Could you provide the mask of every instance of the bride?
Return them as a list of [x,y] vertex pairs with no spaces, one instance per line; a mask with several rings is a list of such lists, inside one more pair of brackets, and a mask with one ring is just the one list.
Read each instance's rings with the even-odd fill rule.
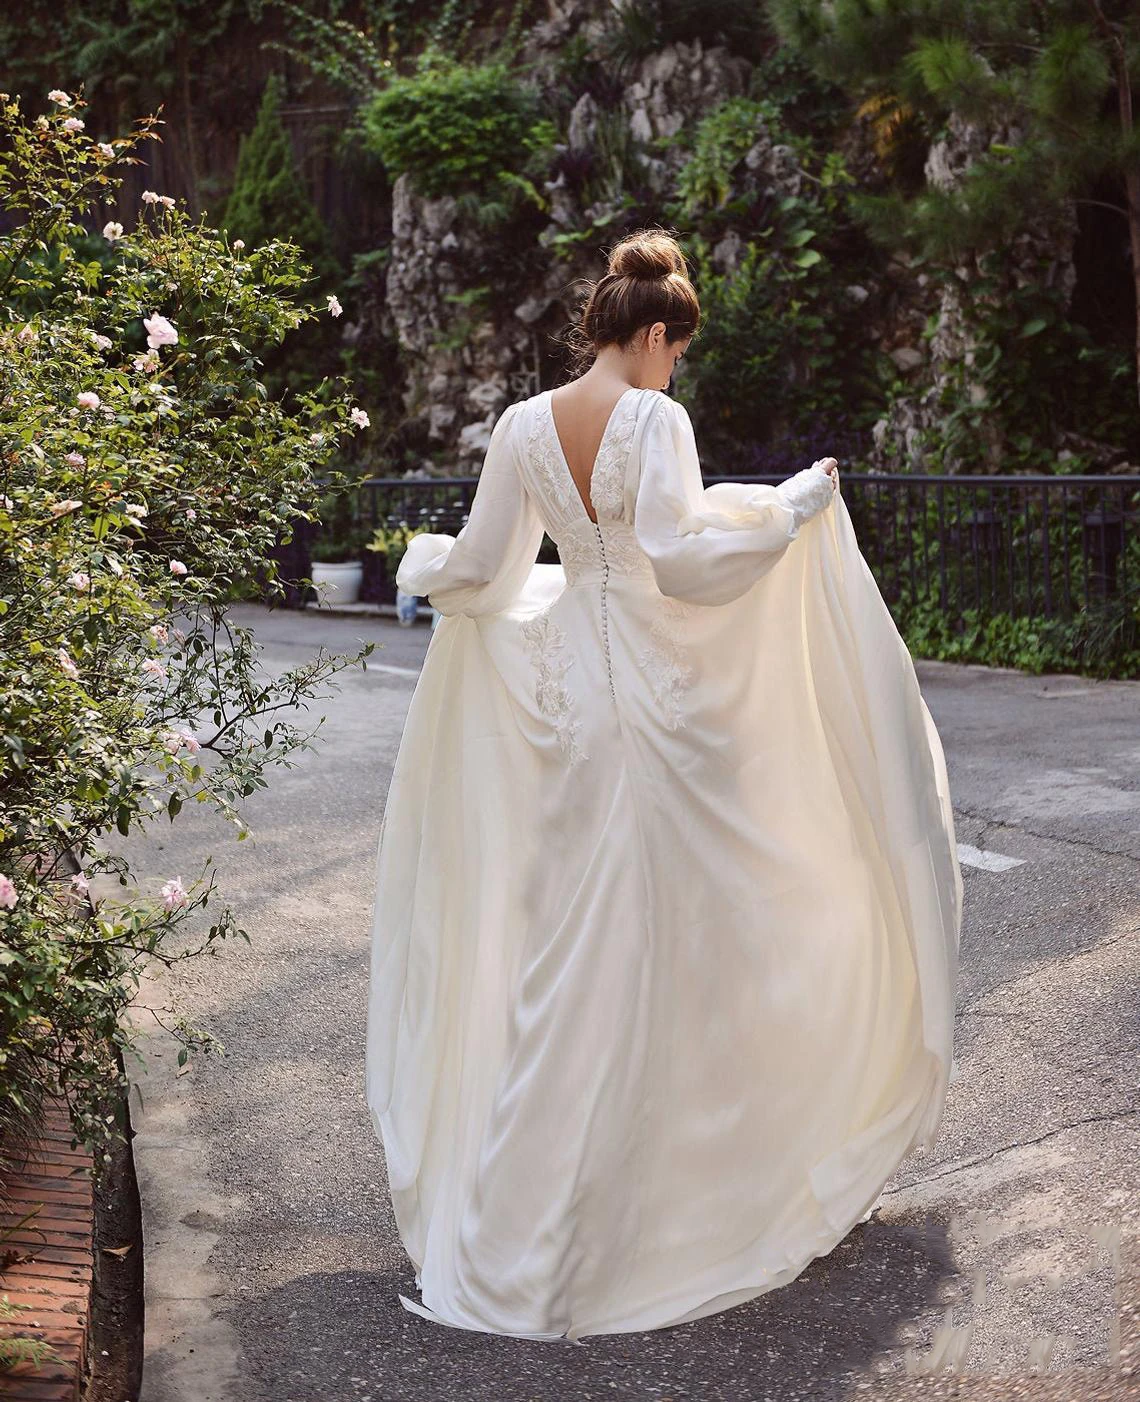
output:
[[[660,1328],[722,1310],[788,1283],[865,1218],[900,1161],[936,1139],[950,1075],[962,889],[943,751],[908,654],[858,547],[830,457],[773,486],[704,482],[687,411],[662,392],[698,326],[699,304],[677,242],[657,229],[623,238],[591,292],[578,329],[594,359],[581,378],[509,406],[495,423],[466,527],[412,538],[397,583],[440,610],[403,732],[380,831],[368,1014],[365,1092],[385,1152],[395,1217],[423,1299],[403,1305],[441,1324],[548,1340]],[[560,565],[535,563],[545,531],[558,545]]]

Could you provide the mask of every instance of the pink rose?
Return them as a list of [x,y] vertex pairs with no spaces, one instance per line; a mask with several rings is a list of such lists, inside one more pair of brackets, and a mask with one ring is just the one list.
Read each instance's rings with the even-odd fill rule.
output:
[[90,586],[90,577],[86,572],[78,571],[70,575],[67,582],[75,589],[79,592],[86,592]]
[[161,624],[155,624],[150,627],[148,631],[151,636],[157,641],[164,644],[168,641],[168,631],[165,625]]
[[171,755],[175,755],[182,747],[192,754],[199,754],[201,747],[200,742],[185,728],[169,731],[163,745]]
[[82,120],[76,117],[69,117],[62,124],[64,130],[70,133],[76,133],[84,130],[85,124]]
[[87,895],[89,891],[89,884],[88,880],[84,874],[80,873],[72,876],[70,883],[72,891],[78,895]]
[[370,426],[370,420],[368,414],[362,409],[357,407],[352,409],[350,416],[351,421],[358,426],[362,428],[366,428]]
[[144,674],[165,681],[167,678],[167,671],[163,664],[157,660],[152,658],[147,658],[142,664],[141,669]]
[[66,676],[73,680],[78,680],[79,676],[79,671],[76,665],[65,648],[60,647],[57,655],[60,668]]
[[188,901],[188,896],[182,884],[180,879],[171,879],[165,883],[161,889],[162,904],[166,910],[171,912],[186,905]]
[[172,558],[169,562],[169,570],[172,576],[185,576],[187,573],[187,566],[179,560]]
[[123,225],[116,221],[109,221],[104,227],[102,231],[104,238],[111,242],[121,239],[123,235]]
[[101,403],[100,397],[94,391],[86,391],[77,395],[77,403],[80,407],[93,410],[98,408]]
[[149,318],[144,318],[143,324],[148,334],[148,346],[153,350],[164,345],[171,345],[178,342],[178,334],[174,326],[164,317],[156,313]]
[[11,909],[16,906],[18,898],[17,887],[7,875],[0,875],[0,907]]
[[65,456],[65,462],[71,466],[77,468],[84,466],[86,461],[85,457],[81,454],[74,451]]
[[335,295],[330,294],[327,298],[327,308],[330,314],[335,318],[341,316],[343,309],[339,301]]

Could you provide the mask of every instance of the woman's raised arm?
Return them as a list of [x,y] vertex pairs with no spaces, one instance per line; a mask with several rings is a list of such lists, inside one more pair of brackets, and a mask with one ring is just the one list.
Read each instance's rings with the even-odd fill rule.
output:
[[494,426],[467,521],[456,536],[439,533],[423,533],[412,538],[397,572],[396,583],[404,592],[428,597],[431,604],[445,616],[460,613],[474,616],[502,611],[519,595],[534,564],[545,529],[535,503],[526,490],[518,469],[509,425],[521,403],[505,409]]
[[683,406],[661,394],[642,436],[642,458],[634,522],[636,537],[652,563],[659,588],[665,594],[698,604],[724,604],[740,596],[778,562],[804,522],[829,505],[837,488],[837,478],[826,470],[827,458],[795,474],[776,486],[726,482],[704,487],[691,421]]

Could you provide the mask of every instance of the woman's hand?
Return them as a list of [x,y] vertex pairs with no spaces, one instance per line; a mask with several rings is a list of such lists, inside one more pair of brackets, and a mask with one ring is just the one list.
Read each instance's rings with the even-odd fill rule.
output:
[[834,492],[839,490],[839,477],[837,460],[833,457],[826,457],[815,462],[812,466],[817,467],[828,473],[832,479]]

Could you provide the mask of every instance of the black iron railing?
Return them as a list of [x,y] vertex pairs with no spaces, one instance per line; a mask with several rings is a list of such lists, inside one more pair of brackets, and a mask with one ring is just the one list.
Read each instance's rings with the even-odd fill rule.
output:
[[[864,555],[887,602],[892,605],[931,600],[953,616],[973,608],[984,614],[1063,618],[1099,603],[1135,609],[1140,585],[1140,476],[926,476],[846,473],[841,478],[843,493]],[[769,477],[748,480],[779,481]]]
[[[891,608],[931,600],[953,620],[968,612],[1063,619],[1094,605],[1135,615],[1140,588],[1140,476],[937,476],[881,475],[844,472],[841,486],[863,553]],[[355,485],[355,516],[369,528],[401,525],[455,534],[465,522],[478,481],[476,477],[436,479],[364,479]],[[705,478],[705,482],[736,481],[779,483],[786,475]],[[552,542],[547,540],[539,559],[557,559]]]

